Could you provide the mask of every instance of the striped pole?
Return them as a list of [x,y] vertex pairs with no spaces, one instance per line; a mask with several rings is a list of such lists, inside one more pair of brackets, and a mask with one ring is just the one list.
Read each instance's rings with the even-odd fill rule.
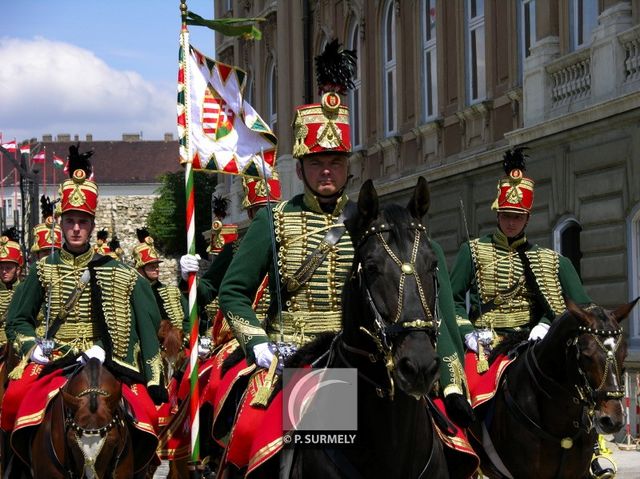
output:
[[[184,128],[181,140],[181,147],[186,155],[185,166],[186,221],[187,235],[187,254],[195,254],[195,197],[191,147],[189,130],[190,112],[189,81],[189,32],[186,24],[187,8],[186,0],[180,0],[180,7],[182,22],[180,37],[180,67],[179,80],[182,84],[178,94],[182,96],[183,111],[179,112],[178,119],[179,128]],[[199,328],[199,320],[197,312],[197,287],[196,272],[190,272],[188,278],[188,300],[190,331],[190,358],[189,362],[190,378],[190,407],[191,453],[190,476],[195,478],[200,477],[199,424],[198,352]]]
[[632,442],[631,429],[630,406],[630,393],[629,376],[628,372],[625,372],[625,395],[624,402],[626,418],[625,433],[625,439],[624,443],[619,443],[618,447],[623,450],[628,450],[635,449],[635,445]]

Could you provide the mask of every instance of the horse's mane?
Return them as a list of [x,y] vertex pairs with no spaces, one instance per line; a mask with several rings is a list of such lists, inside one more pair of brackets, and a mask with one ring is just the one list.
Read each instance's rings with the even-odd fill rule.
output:
[[489,363],[492,364],[498,356],[508,354],[518,346],[524,342],[528,340],[529,331],[525,330],[521,330],[509,334],[505,336],[501,342],[493,349],[489,357]]
[[76,361],[80,354],[68,354],[60,358],[50,362],[44,365],[42,370],[39,375],[39,378],[43,377],[49,374],[59,370],[69,369],[73,366],[79,366],[79,363]]

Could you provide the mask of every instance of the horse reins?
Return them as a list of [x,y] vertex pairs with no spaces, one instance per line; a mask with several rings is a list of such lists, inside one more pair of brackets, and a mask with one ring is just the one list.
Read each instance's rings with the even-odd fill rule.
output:
[[[528,348],[524,356],[524,363],[533,383],[547,398],[551,399],[551,395],[546,391],[550,387],[559,390],[571,398],[573,404],[578,405],[582,404],[581,422],[573,421],[572,425],[577,430],[573,436],[557,437],[547,432],[521,409],[513,397],[509,389],[506,378],[503,382],[502,387],[508,410],[518,422],[524,426],[531,432],[542,439],[559,445],[562,451],[561,458],[558,468],[558,474],[562,471],[568,450],[570,450],[581,433],[588,433],[594,428],[592,418],[599,399],[606,400],[614,399],[619,401],[624,395],[624,391],[618,384],[619,368],[615,354],[621,342],[622,329],[611,330],[595,329],[580,325],[578,329],[579,333],[576,337],[568,341],[567,346],[574,346],[576,350],[576,368],[584,384],[574,384],[577,394],[575,395],[568,389],[542,371],[537,361],[534,351],[537,343]],[[591,386],[587,377],[579,362],[581,351],[578,344],[580,333],[591,335],[596,343],[606,354],[606,360],[602,380],[595,389]],[[617,390],[609,391],[604,390],[609,373],[612,373]],[[544,388],[539,381],[540,377],[547,383]],[[606,339],[614,339],[614,343],[611,347]],[[599,337],[604,337],[606,341],[601,341]],[[585,429],[580,428],[581,424]]]
[[[370,290],[363,277],[362,264],[358,261],[353,264],[351,280],[357,279],[359,288],[364,291],[366,301],[374,317],[373,325],[375,329],[373,332],[363,326],[358,329],[364,333],[373,341],[380,356],[349,345],[342,338],[341,343],[342,348],[348,351],[368,358],[373,363],[383,359],[390,388],[383,388],[358,370],[358,375],[374,387],[378,396],[383,398],[386,394],[392,401],[395,394],[395,386],[392,373],[395,368],[395,363],[393,357],[393,347],[388,338],[397,334],[415,331],[423,331],[429,333],[435,329],[435,337],[437,337],[439,322],[437,311],[438,289],[436,274],[433,274],[436,311],[435,318],[428,304],[422,283],[416,272],[416,262],[420,244],[421,232],[426,232],[426,228],[420,223],[410,222],[408,229],[416,230],[409,262],[402,262],[387,243],[381,233],[391,231],[394,225],[389,223],[384,223],[369,227],[358,241],[355,247],[356,253],[360,248],[370,237],[375,236],[381,243],[386,252],[400,269],[400,276],[398,294],[398,303],[393,321],[389,324],[385,323],[371,295]],[[399,321],[403,310],[405,282],[408,275],[415,279],[422,308],[427,320],[420,319],[404,322]],[[345,364],[349,363],[338,348],[338,353]]]

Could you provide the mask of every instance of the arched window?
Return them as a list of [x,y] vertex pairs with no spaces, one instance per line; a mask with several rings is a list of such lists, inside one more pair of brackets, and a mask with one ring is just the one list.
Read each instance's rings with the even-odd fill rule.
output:
[[466,72],[467,94],[467,103],[471,104],[485,99],[486,95],[486,76],[485,43],[484,0],[466,0],[465,5],[466,45],[465,51],[467,67]]
[[350,111],[350,119],[352,148],[355,149],[362,146],[362,116],[361,93],[361,80],[362,76],[361,67],[362,64],[361,59],[363,54],[362,43],[360,40],[360,28],[358,19],[354,19],[350,28],[348,38],[349,39],[348,48],[356,51],[357,59],[357,69],[355,77],[353,80],[354,84],[354,88],[349,91],[348,100]]
[[277,134],[277,70],[275,61],[272,57],[267,65],[266,89],[267,93],[267,113],[266,117],[269,125],[274,133]]
[[581,48],[591,43],[592,32],[598,22],[598,9],[597,0],[570,0],[570,9],[569,13],[570,23],[571,46],[573,50]]
[[[640,296],[640,205],[636,205],[629,217],[627,223],[627,238],[629,265],[629,298],[635,298]],[[636,350],[640,349],[640,308],[636,307],[631,312],[629,326],[629,347]]]
[[437,61],[436,38],[436,0],[422,0],[421,4],[420,21],[420,26],[422,34],[422,77],[423,99],[423,119],[428,120],[434,118],[438,114],[437,95]]
[[382,19],[382,48],[383,80],[383,94],[384,132],[386,136],[396,133],[397,129],[396,94],[397,89],[396,68],[397,55],[396,50],[396,26],[395,5],[393,0],[387,0],[384,5]]
[[579,276],[581,276],[581,267],[580,263],[582,258],[582,253],[580,247],[580,233],[582,228],[575,218],[571,217],[567,217],[558,222],[554,230],[554,250],[566,257],[570,260]]

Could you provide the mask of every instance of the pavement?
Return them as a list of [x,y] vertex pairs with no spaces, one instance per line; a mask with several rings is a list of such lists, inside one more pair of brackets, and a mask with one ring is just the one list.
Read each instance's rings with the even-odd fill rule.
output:
[[636,444],[636,449],[627,450],[628,448],[624,443],[619,446],[615,443],[607,441],[607,446],[612,452],[612,458],[617,467],[617,471],[616,479],[636,479],[640,478],[640,449],[638,449]]

